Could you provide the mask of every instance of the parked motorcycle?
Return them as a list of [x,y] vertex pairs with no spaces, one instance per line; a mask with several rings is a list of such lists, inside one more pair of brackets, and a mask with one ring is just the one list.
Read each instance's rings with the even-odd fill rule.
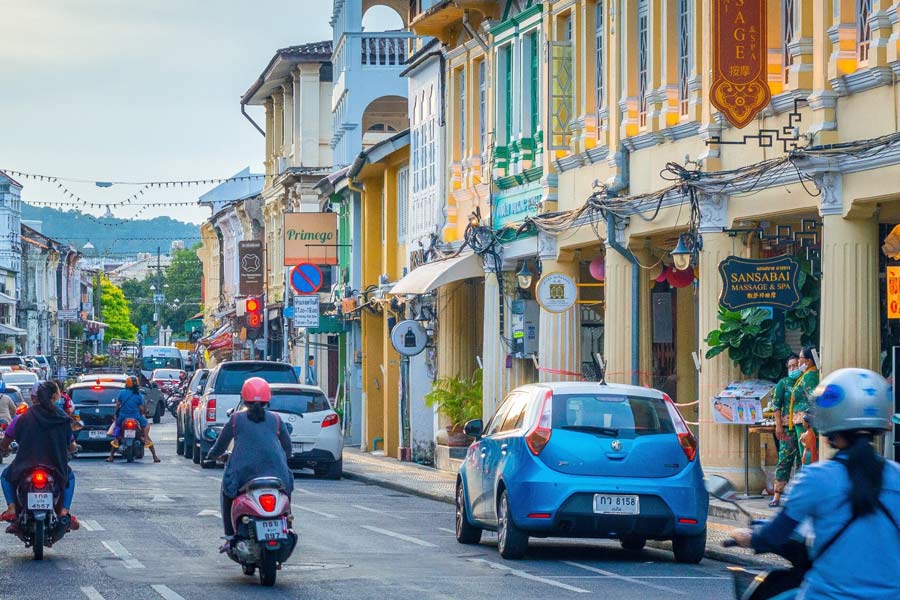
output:
[[184,387],[180,386],[173,389],[166,394],[164,398],[165,403],[169,411],[173,417],[177,418],[177,409],[180,402],[183,398],[186,392]]
[[33,550],[34,560],[43,560],[44,547],[51,547],[65,535],[71,522],[68,516],[60,518],[58,514],[61,506],[63,479],[49,467],[37,466],[24,473],[17,486],[16,497],[19,510],[15,535]]
[[231,516],[235,534],[227,551],[228,557],[241,565],[244,574],[252,577],[258,568],[260,581],[263,586],[274,586],[276,573],[292,554],[297,541],[297,535],[291,528],[293,517],[290,513],[290,498],[284,491],[281,481],[276,478],[265,477],[254,479],[242,488],[233,502]]
[[118,437],[119,451],[129,464],[136,459],[142,459],[144,454],[143,431],[138,420],[130,418],[123,420]]
[[[795,535],[774,553],[784,558],[791,564],[790,568],[755,569],[740,567],[727,567],[733,579],[735,598],[739,600],[764,600],[773,598],[787,591],[798,589],[802,583],[805,573],[809,570],[811,563],[805,538]],[[720,500],[732,504],[746,516],[751,527],[756,528],[762,526],[766,521],[757,520],[739,504],[736,498],[736,494],[733,484],[726,478],[715,475],[708,475],[705,480],[706,488],[710,495]],[[734,547],[738,544],[731,538],[722,542],[723,547]]]

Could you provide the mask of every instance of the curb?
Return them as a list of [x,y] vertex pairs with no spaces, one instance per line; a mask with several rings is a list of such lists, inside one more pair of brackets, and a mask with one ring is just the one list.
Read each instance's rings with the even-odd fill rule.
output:
[[376,476],[350,471],[345,469],[342,474],[345,478],[398,491],[444,503],[453,505],[456,501],[452,495],[436,493],[420,489],[414,486],[404,484],[385,480]]
[[[704,553],[704,558],[715,560],[721,562],[740,566],[764,569],[771,569],[780,566],[779,563],[749,555],[745,555],[727,551],[714,545],[708,545]],[[647,540],[647,547],[668,551],[672,552],[672,543],[668,542],[652,540]]]

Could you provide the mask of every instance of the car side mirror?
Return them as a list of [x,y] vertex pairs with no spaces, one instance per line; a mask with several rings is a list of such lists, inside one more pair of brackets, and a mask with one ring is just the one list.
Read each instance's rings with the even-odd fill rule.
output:
[[482,437],[483,431],[483,423],[482,419],[475,419],[467,422],[464,426],[463,430],[466,435],[478,439]]
[[226,416],[230,417],[234,414],[235,410],[235,408],[228,408],[226,412]]

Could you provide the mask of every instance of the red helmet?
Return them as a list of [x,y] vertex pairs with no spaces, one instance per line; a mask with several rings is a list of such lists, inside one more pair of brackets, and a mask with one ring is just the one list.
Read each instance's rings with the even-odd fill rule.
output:
[[241,397],[245,403],[259,402],[267,404],[270,400],[271,394],[269,383],[260,377],[251,377],[244,382],[241,392]]

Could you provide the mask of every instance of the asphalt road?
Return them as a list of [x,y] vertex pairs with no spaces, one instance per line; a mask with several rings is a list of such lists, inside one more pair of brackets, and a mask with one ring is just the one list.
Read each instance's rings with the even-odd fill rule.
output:
[[221,470],[205,470],[174,454],[174,424],[169,416],[153,430],[163,462],[155,465],[149,457],[135,464],[108,464],[98,459],[80,458],[73,463],[78,478],[73,511],[84,525],[47,551],[43,562],[32,561],[31,552],[13,536],[0,533],[0,599],[50,598],[186,600],[236,598],[377,598],[384,599],[565,597],[599,593],[609,598],[731,598],[731,585],[723,563],[707,560],[695,567],[675,564],[670,552],[648,549],[633,555],[608,542],[533,539],[527,560],[506,562],[497,556],[495,535],[487,535],[480,546],[461,546],[454,540],[452,507],[445,504],[353,481],[323,481],[298,473],[293,503],[300,543],[289,561],[279,573],[275,588],[261,588],[256,577],[242,576],[239,566],[217,552],[221,534],[218,500]]

